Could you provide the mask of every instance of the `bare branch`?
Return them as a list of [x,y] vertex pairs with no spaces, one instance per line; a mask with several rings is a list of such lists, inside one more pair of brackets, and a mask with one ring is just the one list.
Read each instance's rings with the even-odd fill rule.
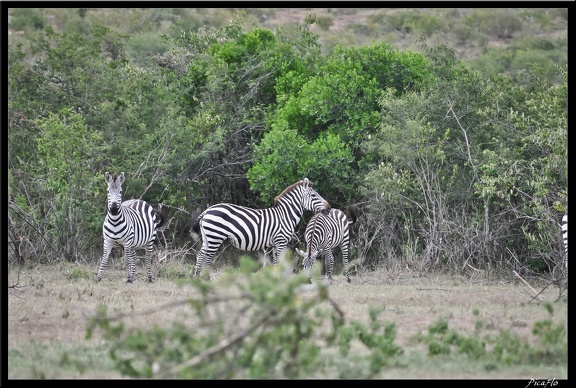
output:
[[222,340],[221,342],[199,354],[195,357],[183,363],[172,368],[169,372],[176,373],[188,367],[193,367],[197,365],[207,358],[213,355],[223,351],[231,347],[242,340],[253,332],[270,318],[271,314],[266,314],[261,316],[251,325],[243,331],[232,337]]
[[449,106],[449,111],[455,120],[460,129],[462,130],[467,149],[467,156],[470,164],[474,173],[475,178],[478,180],[479,178],[473,160],[471,156],[470,143],[468,139],[467,132],[463,127],[460,122],[459,118],[463,117],[465,115],[463,114],[458,115],[453,108],[453,102],[446,95],[446,99]]

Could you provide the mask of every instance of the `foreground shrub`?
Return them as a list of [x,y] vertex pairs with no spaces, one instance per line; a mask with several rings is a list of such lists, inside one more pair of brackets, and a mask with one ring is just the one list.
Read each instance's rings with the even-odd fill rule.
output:
[[[428,352],[429,356],[450,355],[455,353],[459,355],[465,355],[471,359],[487,361],[487,365],[520,365],[524,364],[535,365],[539,364],[548,365],[567,362],[567,344],[566,327],[561,324],[555,324],[549,319],[535,322],[532,332],[537,339],[536,343],[532,344],[508,330],[502,329],[498,335],[482,335],[482,330],[484,326],[481,321],[477,321],[474,336],[468,336],[449,328],[447,319],[440,319],[428,326],[428,334],[417,336],[417,340],[428,345]],[[553,312],[550,304],[544,306],[552,316]]]
[[365,378],[374,376],[396,356],[402,354],[402,349],[394,344],[396,333],[394,325],[381,324],[377,310],[371,310],[368,327],[356,321],[348,323],[338,306],[330,299],[328,287],[322,283],[309,285],[306,274],[292,275],[289,268],[282,274],[277,268],[266,267],[256,274],[255,269],[259,264],[250,258],[244,256],[240,261],[240,270],[230,269],[212,283],[196,279],[188,280],[198,292],[193,298],[156,307],[155,311],[187,305],[195,312],[181,321],[171,323],[170,327],[152,327],[148,329],[129,329],[123,324],[128,315],[109,317],[104,306],[92,320],[87,330],[87,338],[91,338],[96,327],[103,330],[105,339],[110,342],[110,356],[121,375],[139,378],[225,379],[238,378],[323,378],[334,376],[334,369],[343,378]]

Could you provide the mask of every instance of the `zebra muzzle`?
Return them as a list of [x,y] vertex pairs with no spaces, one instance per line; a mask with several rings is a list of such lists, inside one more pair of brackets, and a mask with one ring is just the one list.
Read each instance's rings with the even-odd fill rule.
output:
[[115,204],[113,204],[110,208],[109,210],[112,215],[118,215],[119,211],[119,207]]

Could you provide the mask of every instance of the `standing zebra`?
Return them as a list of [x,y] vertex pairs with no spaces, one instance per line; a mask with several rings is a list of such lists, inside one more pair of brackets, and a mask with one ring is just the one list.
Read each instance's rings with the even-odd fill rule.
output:
[[312,183],[306,178],[303,180],[295,183],[284,189],[282,193],[275,197],[273,206],[265,209],[255,209],[228,203],[219,203],[208,208],[194,220],[192,228],[192,236],[196,241],[201,231],[203,244],[197,256],[195,276],[199,277],[204,263],[209,267],[213,256],[224,241],[228,238],[236,248],[245,251],[255,251],[262,250],[269,251],[272,246],[272,265],[277,265],[278,259],[284,252],[304,211],[308,210],[318,212],[324,209],[329,209],[329,203],[322,198],[312,187]]
[[332,283],[332,274],[334,266],[334,257],[332,253],[333,248],[340,246],[344,265],[347,282],[351,282],[348,265],[349,243],[349,226],[357,221],[356,209],[353,205],[347,208],[350,220],[342,210],[332,209],[316,214],[310,219],[305,231],[306,251],[296,250],[299,255],[303,257],[303,267],[308,274],[312,283],[311,268],[315,263],[317,256],[324,257],[325,278],[328,283]]
[[568,228],[567,224],[568,222],[568,218],[567,214],[565,214],[562,219],[562,228],[563,236],[565,251],[565,257],[566,267],[567,269],[568,255]]
[[153,245],[156,240],[156,231],[164,222],[164,217],[162,213],[143,200],[129,200],[122,202],[122,184],[125,180],[124,171],[119,176],[106,173],[104,178],[107,183],[108,201],[108,211],[103,225],[104,247],[103,257],[97,275],[97,281],[101,280],[103,272],[107,265],[109,256],[113,247],[118,246],[124,247],[125,263],[127,271],[127,283],[133,283],[136,274],[135,248],[145,248],[148,282],[153,282],[151,265]]

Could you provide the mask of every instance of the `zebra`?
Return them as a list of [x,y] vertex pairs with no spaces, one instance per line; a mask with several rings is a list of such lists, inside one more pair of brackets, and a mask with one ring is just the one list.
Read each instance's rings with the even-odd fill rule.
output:
[[306,251],[296,249],[296,252],[303,257],[303,264],[304,270],[308,272],[310,284],[312,283],[311,268],[314,264],[318,256],[324,257],[325,278],[326,282],[332,284],[332,274],[334,266],[334,257],[332,253],[333,248],[340,246],[347,282],[351,282],[348,265],[349,243],[349,225],[354,224],[357,219],[356,210],[355,206],[348,206],[347,210],[350,218],[342,211],[338,209],[332,209],[315,214],[308,223],[305,231]]
[[567,227],[568,222],[568,218],[567,214],[565,214],[562,219],[562,223],[561,228],[562,228],[563,236],[565,251],[565,259],[566,267],[567,269],[568,259],[568,225]]
[[192,237],[196,240],[202,235],[203,243],[196,260],[195,276],[199,278],[204,264],[209,268],[214,255],[223,242],[229,239],[234,247],[244,251],[255,251],[262,250],[271,253],[271,261],[273,266],[278,265],[278,260],[284,253],[297,225],[305,210],[317,212],[330,208],[329,203],[325,200],[312,188],[313,183],[306,178],[287,187],[275,199],[272,207],[263,209],[255,209],[228,203],[221,203],[210,206],[194,220],[192,228]]
[[108,263],[108,259],[112,249],[116,246],[123,246],[127,273],[127,282],[132,283],[135,279],[135,248],[145,248],[146,258],[147,278],[148,282],[153,282],[151,265],[153,246],[156,240],[156,230],[164,224],[164,214],[158,209],[154,208],[148,203],[142,200],[134,199],[122,202],[122,184],[125,179],[124,171],[119,175],[106,172],[105,178],[108,196],[107,203],[108,209],[103,225],[104,249],[102,260],[97,275],[97,281],[99,282]]

